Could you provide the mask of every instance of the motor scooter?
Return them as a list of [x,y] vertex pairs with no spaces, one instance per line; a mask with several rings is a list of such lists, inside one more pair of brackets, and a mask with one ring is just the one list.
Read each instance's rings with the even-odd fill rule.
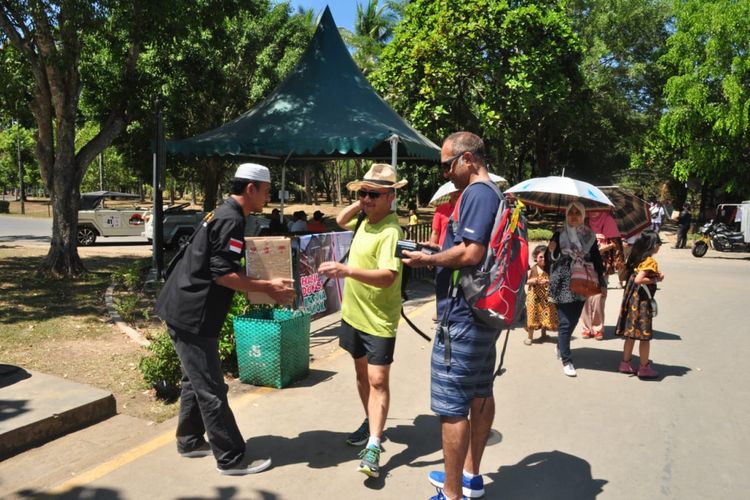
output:
[[[698,231],[700,238],[694,242],[692,250],[692,255],[696,257],[703,257],[707,252],[709,247],[722,252],[750,252],[750,231],[732,231],[723,223],[712,220],[703,225]],[[738,210],[742,210],[742,217],[745,223],[740,225],[744,230],[748,221],[744,218],[750,217],[750,201],[735,205]],[[717,211],[725,206],[721,204],[717,209]]]
[[698,231],[700,235],[700,239],[695,241],[692,250],[692,254],[696,257],[703,257],[707,252],[709,248],[724,252],[737,251],[750,251],[750,243],[744,242],[744,237],[742,233],[729,231],[723,223],[717,223],[712,220],[702,226]]

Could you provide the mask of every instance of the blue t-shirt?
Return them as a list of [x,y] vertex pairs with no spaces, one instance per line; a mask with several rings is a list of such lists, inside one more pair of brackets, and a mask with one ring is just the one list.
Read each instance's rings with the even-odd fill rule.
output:
[[[460,199],[459,206],[458,227],[454,234],[453,223],[447,225],[446,237],[442,247],[443,252],[464,241],[476,242],[486,246],[490,240],[494,221],[500,206],[500,200],[493,188],[484,183],[476,182],[467,186]],[[477,322],[481,321],[473,314],[472,309],[464,297],[459,284],[455,299],[449,296],[450,284],[452,279],[453,269],[438,267],[436,277],[436,293],[438,320],[442,321],[447,308],[449,308],[447,319],[449,323],[458,323]]]

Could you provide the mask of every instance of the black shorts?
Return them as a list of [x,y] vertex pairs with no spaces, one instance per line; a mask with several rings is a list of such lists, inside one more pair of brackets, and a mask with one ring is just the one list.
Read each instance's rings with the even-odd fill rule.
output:
[[393,361],[393,356],[395,349],[395,337],[390,338],[380,337],[366,333],[356,329],[342,320],[340,331],[339,346],[351,354],[354,359],[358,359],[366,355],[368,364],[373,365],[390,365]]

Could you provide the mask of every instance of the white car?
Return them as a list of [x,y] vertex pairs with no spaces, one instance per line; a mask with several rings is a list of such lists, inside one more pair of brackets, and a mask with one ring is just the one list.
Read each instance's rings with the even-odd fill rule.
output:
[[111,237],[140,236],[145,222],[145,216],[148,210],[135,205],[127,208],[110,206],[113,200],[134,199],[140,199],[140,195],[107,191],[81,193],[81,204],[78,213],[78,222],[77,241],[80,246],[88,246],[93,245],[98,237]]
[[[189,203],[182,203],[171,206],[164,207],[163,214],[164,216],[163,223],[164,245],[169,248],[178,248],[186,243],[189,239],[198,223],[204,218],[204,211],[188,209]],[[150,244],[153,240],[153,215],[150,209],[145,217],[145,223],[141,235],[149,240]]]

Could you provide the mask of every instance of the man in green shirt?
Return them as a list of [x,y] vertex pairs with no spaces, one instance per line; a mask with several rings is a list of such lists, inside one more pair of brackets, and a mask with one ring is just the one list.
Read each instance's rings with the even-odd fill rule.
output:
[[[397,241],[404,236],[396,216],[391,209],[397,189],[406,185],[406,180],[397,181],[395,172],[389,164],[373,164],[362,180],[350,182],[346,187],[351,191],[357,191],[358,200],[338,213],[337,222],[343,229],[356,230],[350,249],[348,264],[331,261],[322,263],[318,271],[328,277],[346,278],[342,301],[342,318],[340,346],[351,354],[354,360],[358,392],[364,408],[366,417],[360,428],[348,437],[347,442],[351,446],[367,445],[360,455],[362,459],[358,470],[370,477],[379,477],[380,443],[389,407],[389,373],[395,347],[395,340],[401,307],[401,279],[402,263],[395,255]],[[358,215],[364,218],[358,223]]]

